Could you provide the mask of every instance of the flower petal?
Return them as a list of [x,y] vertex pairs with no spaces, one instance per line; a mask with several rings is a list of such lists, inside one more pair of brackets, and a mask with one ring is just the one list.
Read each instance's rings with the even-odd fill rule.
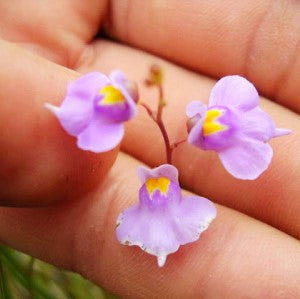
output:
[[127,78],[126,77],[124,73],[118,70],[114,70],[116,71],[112,71],[110,75],[110,78],[113,84],[116,88],[120,90],[125,97],[129,107],[129,119],[135,116],[137,112],[137,109],[136,104],[132,98],[126,87]]
[[167,164],[163,164],[156,168],[152,169],[142,166],[138,167],[137,173],[140,180],[143,185],[149,178],[154,178],[165,177],[176,183],[178,183],[178,170],[173,165]]
[[110,105],[100,105],[95,104],[95,113],[98,115],[94,117],[97,117],[98,119],[102,119],[105,122],[123,122],[128,121],[131,117],[132,113],[128,104],[128,103],[124,102],[126,103],[118,103]]
[[124,135],[124,125],[121,123],[105,123],[101,120],[97,119],[93,119],[84,131],[83,131],[78,135],[78,139],[77,143],[78,147],[85,150],[89,150],[96,153],[104,152],[112,149],[118,145],[122,139]]
[[139,205],[129,208],[122,213],[121,213],[117,221],[117,227],[116,231],[118,240],[123,244],[128,245],[136,245],[148,253],[157,256],[166,256],[171,253],[177,251],[180,245],[177,240],[175,233],[171,224],[167,208],[162,211],[158,210],[153,211],[147,208],[143,208]]
[[60,107],[55,106],[45,102],[45,107],[55,114],[59,120],[63,128],[72,136],[76,136],[86,128],[90,121],[93,115],[93,106],[87,102],[81,101],[75,98],[66,97],[64,101],[68,101]]
[[109,76],[112,82],[116,84],[123,84],[127,81],[127,77],[126,76],[122,71],[118,70],[113,70],[110,74],[110,76]]
[[248,136],[265,142],[274,137],[275,131],[275,126],[270,116],[258,107],[257,107],[253,109],[249,111],[248,111],[241,115],[240,128],[242,132],[243,133]]
[[252,109],[258,105],[259,97],[254,85],[244,78],[235,74],[234,76],[228,76],[224,77],[217,82],[213,88],[210,95],[209,102],[209,107],[217,105],[218,106],[224,106],[233,107],[240,110],[245,111]]
[[186,196],[181,202],[181,206],[177,209],[173,210],[173,216],[174,228],[176,231],[177,240],[179,241],[181,245],[195,241],[199,238],[200,234],[207,229],[209,225],[216,216],[217,213],[215,205],[212,202],[205,198],[197,196]]
[[273,152],[271,146],[267,144],[257,140],[248,138],[249,139],[244,138],[238,141],[232,146],[228,148],[218,151],[221,161],[226,170],[230,173],[235,177],[241,179],[255,180],[262,172],[266,170],[270,163],[273,155]]
[[143,206],[139,205],[131,207],[120,214],[117,223],[117,238],[122,244],[129,245],[136,245],[148,253],[157,256],[159,266],[163,266],[167,255],[178,250],[179,246],[188,243],[192,242],[197,240],[202,232],[207,229],[212,220],[216,217],[216,208],[208,199],[196,196],[189,196],[179,202],[170,200],[167,209],[149,209]]
[[79,100],[92,101],[100,89],[102,87],[109,84],[110,82],[107,76],[99,72],[90,72],[80,77],[76,80],[72,82],[68,85],[67,95],[71,98],[78,98]]
[[186,113],[189,118],[192,118],[198,114],[201,116],[199,117],[203,117],[207,109],[207,106],[199,101],[193,101],[189,103],[186,108]]
[[100,73],[96,72],[92,72],[85,75],[70,83],[68,86],[67,94],[65,98],[60,107],[56,107],[50,104],[45,104],[45,106],[55,114],[58,118],[63,128],[71,135],[76,136],[84,130],[90,122],[93,115],[94,108],[93,107],[93,102],[94,98],[98,92],[101,87],[109,83],[108,78],[104,75]]
[[197,147],[203,148],[203,144],[204,140],[202,130],[203,126],[204,118],[201,118],[191,129],[188,136],[188,143],[189,143]]

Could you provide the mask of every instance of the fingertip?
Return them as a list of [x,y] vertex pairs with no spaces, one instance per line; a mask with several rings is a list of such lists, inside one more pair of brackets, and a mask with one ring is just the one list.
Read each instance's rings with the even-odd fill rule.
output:
[[[0,95],[1,102],[0,111],[0,125],[1,129],[0,140],[0,204],[7,206],[43,206],[60,201],[74,199],[94,188],[106,174],[116,159],[119,147],[105,153],[96,154],[80,150],[76,145],[76,139],[65,132],[57,120],[49,111],[57,114],[60,108],[55,106],[63,100],[69,83],[78,77],[78,73],[50,62],[40,57],[34,55],[5,41],[1,46]],[[11,67],[10,61],[14,61],[18,68]]]

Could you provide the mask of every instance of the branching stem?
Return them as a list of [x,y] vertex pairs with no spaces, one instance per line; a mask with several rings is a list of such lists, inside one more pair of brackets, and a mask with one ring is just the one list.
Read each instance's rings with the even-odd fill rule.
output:
[[[165,99],[164,98],[164,94],[161,80],[150,80],[151,79],[147,80],[149,86],[156,86],[158,90],[159,96],[159,97],[156,114],[153,111],[146,103],[142,102],[139,104],[145,108],[148,114],[157,125],[159,128],[163,137],[164,142],[165,146],[166,158],[168,164],[172,164],[172,158],[173,150],[180,144],[186,141],[186,139],[178,141],[172,144],[171,145],[170,140],[165,126],[162,118],[163,114],[163,109],[166,105]],[[152,75],[154,74],[153,72],[158,72],[157,70],[153,71],[152,69]],[[156,73],[156,78],[161,77]],[[154,78],[155,79],[155,75]]]

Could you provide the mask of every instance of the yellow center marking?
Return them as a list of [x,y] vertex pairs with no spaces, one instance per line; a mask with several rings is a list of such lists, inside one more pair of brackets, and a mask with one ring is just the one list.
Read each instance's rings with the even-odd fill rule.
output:
[[153,194],[155,190],[159,190],[162,194],[166,194],[168,192],[170,183],[170,180],[164,177],[161,177],[157,178],[151,178],[146,181],[146,186],[147,190],[151,196]]
[[207,111],[203,125],[203,132],[204,136],[205,136],[218,132],[223,131],[227,129],[227,126],[221,124],[215,121],[222,115],[222,111],[217,109],[212,109]]
[[119,103],[124,103],[125,101],[125,99],[122,93],[118,89],[111,85],[109,85],[100,89],[99,94],[104,96],[99,102],[98,104],[101,105],[111,105]]

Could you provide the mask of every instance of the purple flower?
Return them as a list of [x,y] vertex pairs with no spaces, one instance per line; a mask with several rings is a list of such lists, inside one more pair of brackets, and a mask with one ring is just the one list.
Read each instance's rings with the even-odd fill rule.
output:
[[216,217],[216,209],[213,203],[205,198],[197,196],[190,196],[182,197],[181,190],[178,181],[178,171],[173,165],[165,164],[153,169],[149,169],[145,167],[139,167],[138,171],[138,175],[142,183],[139,193],[139,203],[127,209],[120,214],[117,221],[117,227],[116,231],[118,240],[123,244],[128,245],[136,245],[148,253],[157,256],[158,265],[162,267],[165,263],[168,254],[177,251],[180,245],[196,241],[202,232],[207,229],[212,220]]
[[110,78],[98,72],[92,72],[84,75],[68,85],[67,94],[60,107],[57,107],[47,103],[45,106],[57,116],[63,128],[71,135],[77,137],[77,144],[79,148],[97,153],[107,151],[117,146],[123,137],[124,133],[124,122],[132,118],[136,113],[136,107],[137,95],[136,90],[126,78],[122,72],[118,71],[112,71]]
[[204,150],[215,150],[218,154],[224,167],[230,173],[235,177],[241,179],[256,179],[262,172],[266,170],[271,161],[273,153],[271,146],[267,144],[270,139],[279,136],[290,134],[290,130],[276,128],[270,116],[260,109],[258,106],[259,97],[254,85],[242,77],[236,75],[234,76],[226,76],[219,80],[211,91],[208,107],[202,104],[198,101],[191,102],[187,107],[186,111],[189,118],[188,125],[190,129],[188,140],[189,143]]

